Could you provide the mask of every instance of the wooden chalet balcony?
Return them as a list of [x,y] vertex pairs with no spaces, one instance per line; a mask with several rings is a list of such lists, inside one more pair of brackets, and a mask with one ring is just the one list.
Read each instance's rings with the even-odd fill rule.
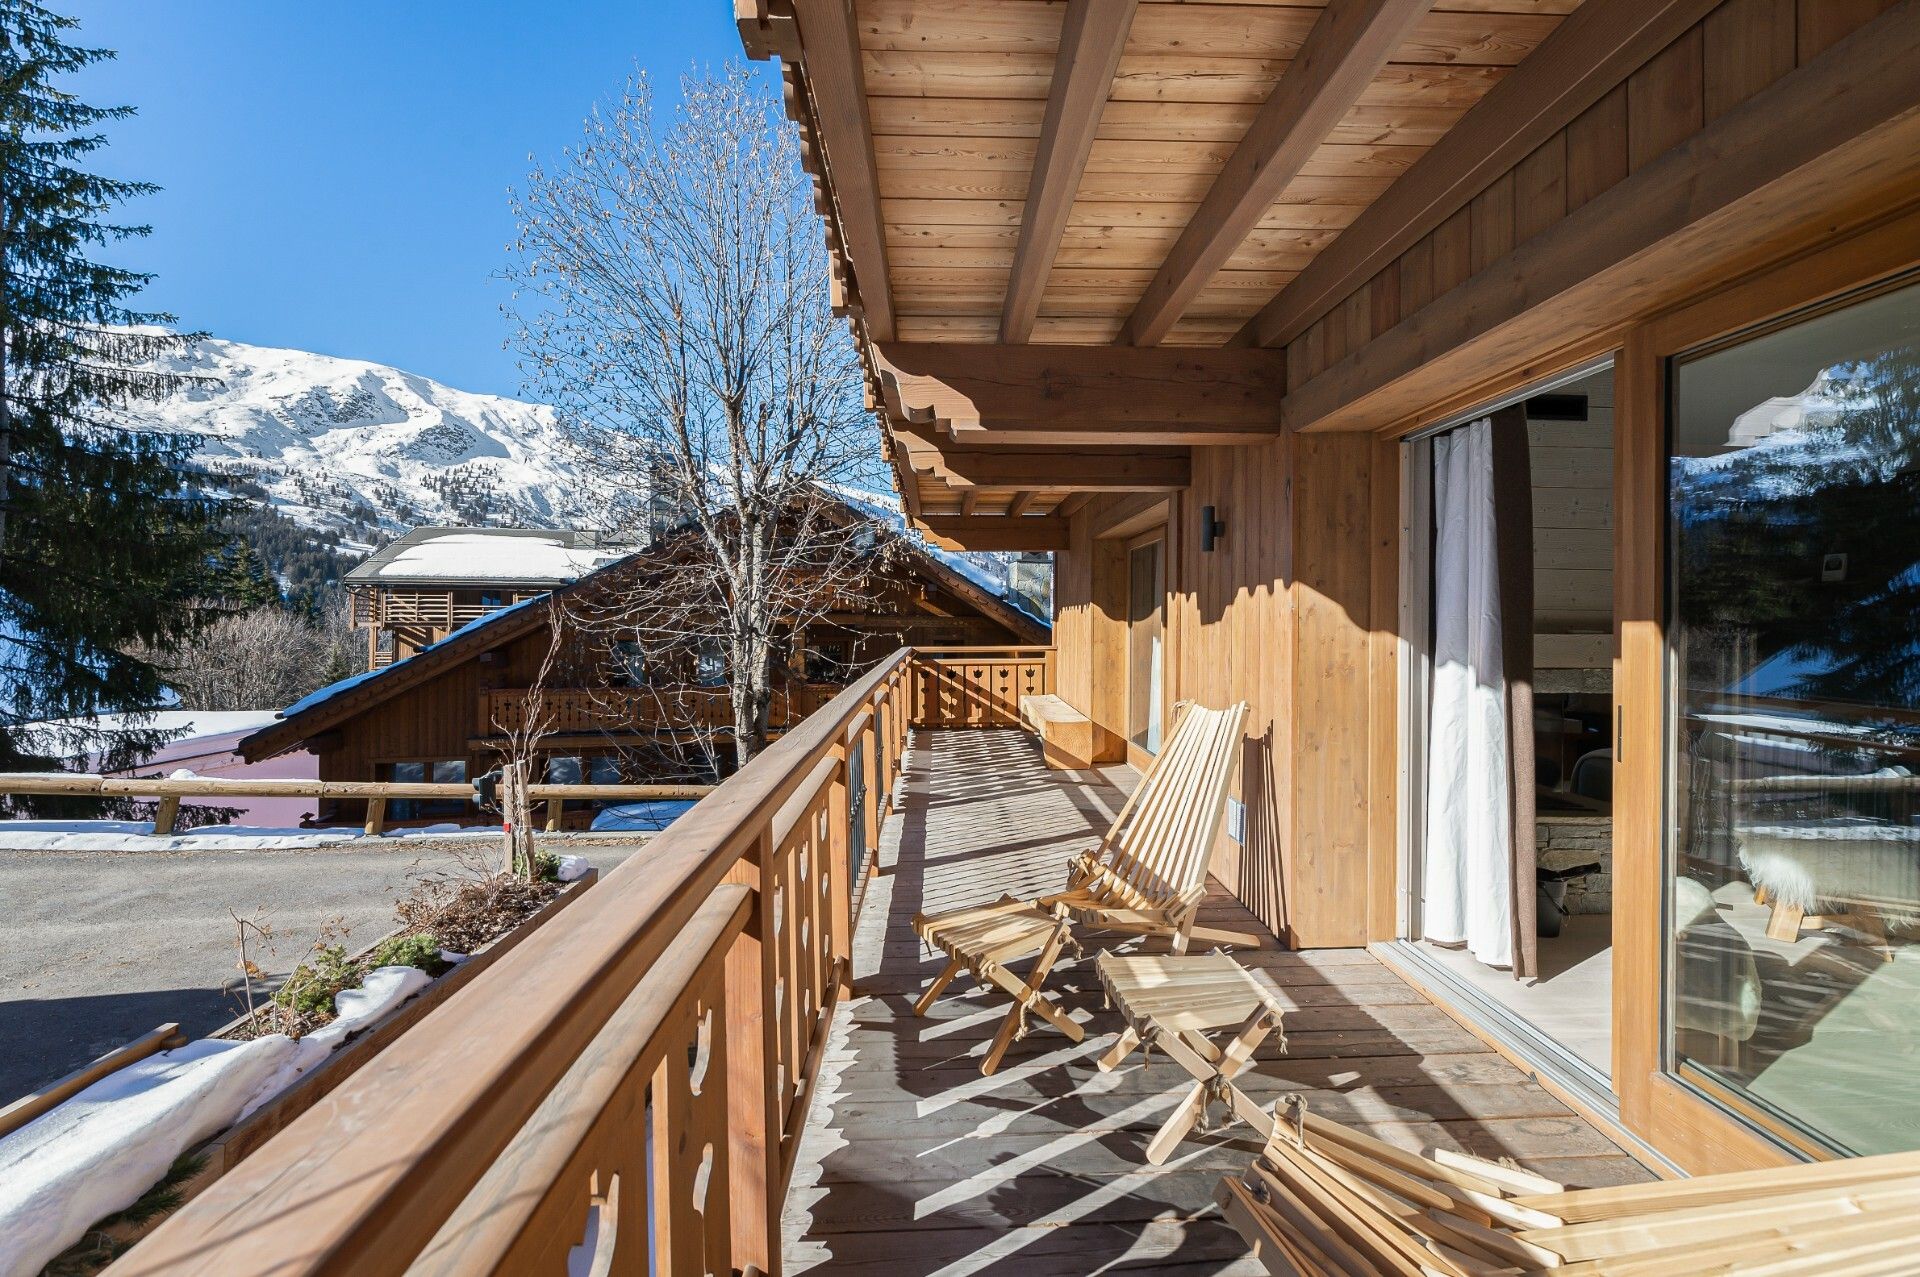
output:
[[[1090,1030],[1081,1045],[1036,1027],[991,1078],[977,1068],[1004,1005],[957,995],[916,1020],[909,1005],[939,965],[905,926],[913,912],[1058,887],[1069,855],[1093,842],[1121,802],[1132,773],[1052,772],[1017,730],[941,730],[929,723],[981,700],[995,722],[1015,712],[1002,696],[1044,678],[1048,653],[1026,650],[894,654],[792,730],[583,897],[561,924],[538,931],[439,1007],[359,1073],[179,1211],[119,1263],[121,1273],[328,1274],[561,1272],[577,1246],[595,1273],[625,1273],[654,1272],[804,1271],[1085,1273],[1114,1267],[1199,1273],[1260,1271],[1209,1203],[1220,1175],[1243,1168],[1255,1147],[1231,1128],[1188,1140],[1162,1168],[1146,1164],[1144,1144],[1190,1080],[1162,1058],[1101,1075],[1091,1065],[1117,1025],[1093,989],[1093,951],[1058,968],[1066,1008]],[[1270,976],[1287,1001],[1286,1049],[1263,1048],[1249,1086],[1263,1101],[1298,1090],[1316,1111],[1410,1147],[1438,1144],[1516,1160],[1580,1185],[1647,1178],[1640,1166],[1363,952],[1288,953],[1270,938],[1241,959]],[[1216,888],[1201,922],[1260,931],[1254,917]]]
[[[562,688],[545,690],[542,704],[552,732],[561,733],[679,730],[732,727],[732,713],[726,687],[688,687],[680,688]],[[824,706],[843,689],[840,684],[787,684],[775,690],[769,716],[770,728],[783,732]],[[521,730],[525,726],[529,703],[529,688],[483,690],[479,695],[477,730],[484,736]]]
[[429,590],[360,587],[350,591],[352,623],[357,627],[417,627],[447,630],[460,627],[500,609],[544,592],[537,590],[512,591],[499,595],[499,602],[487,603],[461,597],[473,591]]

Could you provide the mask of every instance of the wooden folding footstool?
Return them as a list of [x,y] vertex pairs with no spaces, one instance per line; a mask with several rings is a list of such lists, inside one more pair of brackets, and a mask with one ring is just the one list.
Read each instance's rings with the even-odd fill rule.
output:
[[[1256,1049],[1271,1033],[1282,1028],[1283,1010],[1274,993],[1225,953],[1217,952],[1186,956],[1120,956],[1102,952],[1095,968],[1111,1002],[1127,1023],[1115,1044],[1097,1063],[1104,1072],[1117,1067],[1135,1048],[1157,1046],[1194,1076],[1195,1085],[1147,1146],[1148,1161],[1161,1165],[1187,1132],[1197,1127],[1205,1131],[1210,1103],[1217,1099],[1227,1106],[1229,1119],[1260,1110],[1232,1081],[1251,1063]],[[1205,1031],[1236,1026],[1238,1030],[1223,1049],[1212,1045]]]
[[[1084,1039],[1084,1030],[1040,989],[1063,947],[1071,942],[1070,921],[1063,910],[1046,908],[1031,901],[1008,897],[988,905],[914,917],[913,930],[925,942],[947,953],[950,961],[914,1006],[914,1015],[924,1015],[938,996],[963,969],[971,972],[982,984],[992,984],[1015,1001],[983,1062],[982,1071],[989,1076],[997,1070],[1009,1045],[1026,1033],[1025,1016],[1030,1012],[1042,1017],[1076,1043]],[[1006,965],[1033,955],[1034,963],[1025,979],[1009,971]]]

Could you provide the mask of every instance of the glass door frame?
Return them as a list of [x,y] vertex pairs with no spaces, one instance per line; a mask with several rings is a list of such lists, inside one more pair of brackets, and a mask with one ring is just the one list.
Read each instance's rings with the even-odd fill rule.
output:
[[1616,904],[1615,1075],[1625,1124],[1693,1174],[1832,1156],[1800,1133],[1702,1075],[1676,1072],[1669,1026],[1669,893],[1665,886],[1676,856],[1672,835],[1677,669],[1669,635],[1668,458],[1671,362],[1676,356],[1802,315],[1920,268],[1920,211],[1911,211],[1777,265],[1739,278],[1720,291],[1629,329],[1616,368],[1616,450],[1615,899]]
[[1134,618],[1134,590],[1133,563],[1135,554],[1150,547],[1157,548],[1157,590],[1153,608],[1158,620],[1158,641],[1159,703],[1149,709],[1157,723],[1159,741],[1163,746],[1167,727],[1166,694],[1170,672],[1168,668],[1170,653],[1168,618],[1169,540],[1167,525],[1161,524],[1125,540],[1125,644],[1126,670],[1125,723],[1129,763],[1142,771],[1151,764],[1158,751],[1149,751],[1134,735],[1136,683],[1134,675],[1134,650],[1135,628],[1147,618]]

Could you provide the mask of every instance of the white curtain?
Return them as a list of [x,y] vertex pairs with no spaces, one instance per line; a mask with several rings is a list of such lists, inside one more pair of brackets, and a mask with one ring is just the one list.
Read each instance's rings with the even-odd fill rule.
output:
[[1501,609],[1493,482],[1492,423],[1484,419],[1434,439],[1434,506],[1437,529],[1434,581],[1433,674],[1423,884],[1423,932],[1430,941],[1465,945],[1473,956],[1490,966],[1511,967],[1513,957],[1510,761],[1501,634]]

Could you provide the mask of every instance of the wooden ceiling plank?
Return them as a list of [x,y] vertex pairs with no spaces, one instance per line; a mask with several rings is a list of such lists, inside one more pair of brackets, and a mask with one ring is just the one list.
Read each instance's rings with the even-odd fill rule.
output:
[[1060,36],[1054,75],[1032,168],[1016,252],[1002,310],[1000,341],[1021,344],[1030,338],[1043,294],[1075,198],[1137,5],[1137,0],[1069,0]]
[[1323,10],[1287,73],[1282,75],[1223,171],[1215,181],[1123,329],[1120,343],[1137,347],[1154,346],[1164,338],[1197,293],[1259,223],[1263,214],[1301,174],[1316,150],[1358,100],[1426,9],[1426,0],[1359,0]]
[[1715,7],[1717,0],[1587,0],[1470,111],[1239,334],[1236,340],[1269,347],[1287,343],[1503,173],[1516,164]]
[[876,340],[891,340],[895,323],[879,196],[879,178],[873,152],[867,93],[852,0],[793,0],[793,11],[806,52],[808,88],[842,232],[868,334]]

